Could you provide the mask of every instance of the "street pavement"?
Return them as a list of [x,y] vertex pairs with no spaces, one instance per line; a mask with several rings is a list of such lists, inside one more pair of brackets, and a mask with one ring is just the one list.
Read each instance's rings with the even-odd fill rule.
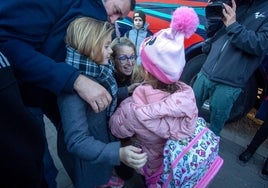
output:
[[[266,140],[257,151],[251,160],[245,165],[241,165],[238,160],[238,156],[245,148],[247,144],[248,144],[258,128],[259,125],[257,125],[253,122],[245,117],[245,118],[233,123],[225,125],[225,127],[221,134],[221,138],[219,155],[224,159],[224,163],[218,174],[215,177],[209,185],[208,188],[268,188],[268,181],[263,179],[259,175],[259,173],[265,160],[265,157],[268,157],[268,141]],[[54,160],[55,164],[58,168],[59,172],[57,179],[58,184],[58,188],[74,188],[57,155],[56,142],[56,131],[50,121],[45,118],[46,124],[46,132],[50,150]],[[142,183],[139,176],[135,175],[134,177],[125,184],[124,188],[143,188]]]

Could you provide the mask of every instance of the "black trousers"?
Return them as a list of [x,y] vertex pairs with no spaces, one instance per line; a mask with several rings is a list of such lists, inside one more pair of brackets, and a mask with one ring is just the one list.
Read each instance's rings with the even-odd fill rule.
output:
[[40,128],[41,127],[38,122],[27,109],[24,105],[22,101],[16,80],[10,67],[6,67],[4,68],[0,68],[0,175],[0,187],[17,188],[25,187],[30,188],[35,188],[42,187],[43,167],[42,161],[44,150],[44,137]]
[[253,138],[248,147],[249,150],[253,152],[255,152],[258,148],[268,137],[268,117],[266,117],[263,124],[258,130],[255,134]]

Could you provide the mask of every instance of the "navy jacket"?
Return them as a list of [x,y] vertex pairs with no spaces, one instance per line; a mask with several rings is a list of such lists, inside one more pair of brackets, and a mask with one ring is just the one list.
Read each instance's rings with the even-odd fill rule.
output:
[[223,26],[222,28],[217,31],[212,40],[210,51],[201,71],[211,80],[236,87],[244,87],[248,80],[261,63],[268,51],[268,4],[266,0],[255,0],[251,5],[247,4],[242,5],[237,8],[237,21],[228,27]]
[[63,92],[73,92],[73,84],[80,72],[74,68],[64,63],[66,52],[64,39],[68,25],[73,19],[79,16],[87,16],[102,20],[107,20],[108,16],[101,0],[65,0],[61,1],[49,0],[9,0],[7,1],[0,1],[0,49],[9,60],[22,87],[22,94],[27,103],[31,105],[39,105],[40,102],[45,100],[50,95],[48,91],[57,95]]
[[43,167],[42,161],[44,152],[45,138],[40,125],[36,119],[24,105],[22,101],[17,83],[12,70],[6,58],[5,58],[0,51],[0,149],[1,153],[0,158],[0,187],[19,187],[36,188],[41,187]]

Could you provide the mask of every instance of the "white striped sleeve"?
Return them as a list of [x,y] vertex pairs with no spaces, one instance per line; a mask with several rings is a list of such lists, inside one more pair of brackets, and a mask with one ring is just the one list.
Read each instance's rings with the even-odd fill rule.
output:
[[0,68],[4,68],[10,66],[10,65],[6,57],[0,52]]

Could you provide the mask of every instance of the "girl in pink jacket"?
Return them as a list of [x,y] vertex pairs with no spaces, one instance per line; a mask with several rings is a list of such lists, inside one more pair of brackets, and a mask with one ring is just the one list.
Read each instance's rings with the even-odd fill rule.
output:
[[198,116],[198,112],[193,91],[191,87],[182,82],[178,81],[185,65],[184,42],[184,37],[190,37],[195,31],[199,22],[196,14],[192,8],[180,7],[173,13],[173,17],[171,23],[171,28],[165,29],[158,32],[154,35],[144,40],[141,46],[141,51],[142,68],[141,73],[145,83],[135,89],[132,96],[123,101],[112,116],[110,120],[110,127],[113,134],[119,138],[124,138],[131,137],[132,144],[139,145],[148,155],[148,161],[144,167],[136,171],[145,176],[147,187],[152,188],[161,187],[160,176],[163,171],[163,149],[165,144],[168,139],[180,140],[190,136],[195,132],[196,122]]

